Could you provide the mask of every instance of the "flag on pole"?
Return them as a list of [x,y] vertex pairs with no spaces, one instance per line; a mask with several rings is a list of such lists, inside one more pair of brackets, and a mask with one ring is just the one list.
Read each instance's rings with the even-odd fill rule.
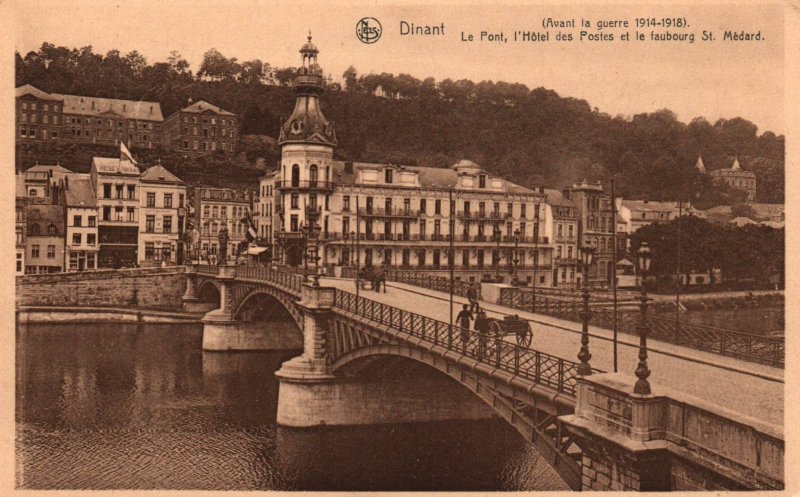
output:
[[245,234],[246,238],[249,243],[253,243],[257,238],[257,231],[255,227],[255,223],[252,214],[252,212],[248,206],[246,210],[246,216],[240,220],[247,225],[247,229]]
[[131,153],[123,141],[120,141],[120,160],[126,160],[130,162],[135,165],[139,164],[134,160]]

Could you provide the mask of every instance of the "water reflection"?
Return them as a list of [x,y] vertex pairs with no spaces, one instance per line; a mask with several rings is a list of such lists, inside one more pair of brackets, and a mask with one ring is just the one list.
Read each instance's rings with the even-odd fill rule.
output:
[[114,488],[169,489],[378,490],[462,490],[561,489],[567,487],[512,429],[499,420],[297,430],[275,427],[278,386],[273,374],[285,360],[298,355],[300,351],[233,353],[201,352],[201,328],[196,325],[71,324],[67,325],[20,325],[17,330],[16,407],[17,433],[17,483],[20,487],[42,489],[110,489]]

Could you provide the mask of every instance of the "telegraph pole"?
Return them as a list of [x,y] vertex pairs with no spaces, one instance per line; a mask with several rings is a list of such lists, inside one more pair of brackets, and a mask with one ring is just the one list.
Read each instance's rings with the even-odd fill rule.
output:
[[611,203],[612,211],[612,248],[613,268],[612,281],[613,303],[613,365],[615,374],[618,370],[618,330],[617,321],[618,317],[617,298],[617,276],[616,272],[617,254],[616,218],[615,185],[615,179],[611,178],[611,193],[612,199]]
[[450,298],[449,302],[450,310],[449,314],[450,318],[449,321],[450,327],[452,330],[453,318],[454,296],[454,251],[455,207],[453,202],[452,189],[448,190],[449,196],[449,239],[450,237],[449,252],[450,280],[450,285],[449,289],[450,293]]

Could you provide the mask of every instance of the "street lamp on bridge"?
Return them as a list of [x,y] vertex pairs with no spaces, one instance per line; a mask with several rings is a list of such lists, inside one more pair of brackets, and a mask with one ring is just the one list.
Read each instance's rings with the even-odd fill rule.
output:
[[511,269],[512,280],[516,280],[516,271],[519,261],[518,257],[519,253],[520,231],[518,227],[514,232],[514,250],[513,257]]
[[648,299],[645,286],[645,278],[650,268],[652,258],[651,251],[646,242],[643,241],[637,253],[638,257],[638,264],[641,276],[641,289],[640,304],[641,320],[637,330],[640,337],[639,360],[635,373],[636,377],[638,378],[634,388],[634,393],[644,395],[649,395],[651,391],[650,385],[648,379],[650,372],[647,363],[647,336],[651,330],[647,320],[647,305]]
[[591,312],[589,308],[589,294],[588,271],[593,262],[595,250],[592,246],[587,243],[580,249],[581,262],[583,275],[583,308],[580,314],[582,322],[581,347],[578,356],[580,363],[577,369],[577,374],[583,376],[587,376],[591,374],[591,367],[589,363],[591,356],[588,345],[589,341],[588,327],[591,316]]

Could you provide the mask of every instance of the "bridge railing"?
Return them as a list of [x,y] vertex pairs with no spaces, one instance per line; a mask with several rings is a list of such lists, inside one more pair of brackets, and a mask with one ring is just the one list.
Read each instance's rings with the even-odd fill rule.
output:
[[271,268],[255,266],[237,266],[237,278],[268,282],[282,287],[298,295],[301,293],[301,289],[304,281],[304,276],[294,273],[281,271]]
[[576,392],[577,363],[517,344],[504,338],[496,338],[408,311],[397,308],[337,289],[334,298],[334,307],[423,340],[427,342],[464,355],[496,368],[530,380],[537,384],[545,385],[559,392],[574,396]]
[[[450,279],[432,275],[421,273],[417,271],[407,271],[403,270],[389,269],[385,273],[387,279],[393,281],[410,284],[416,286],[448,293],[450,292]],[[453,280],[453,286],[454,294],[459,296],[466,297],[470,286],[474,286],[476,291],[477,298],[480,299],[480,285],[460,280]]]
[[[681,321],[676,322],[670,319],[649,315],[647,319],[650,327],[650,337],[663,341],[736,358],[777,367],[784,367],[785,359],[785,342],[783,338],[758,335]],[[570,321],[581,322],[580,312],[582,308],[582,302],[560,300],[537,295],[535,313],[551,316]],[[499,304],[505,306],[528,311],[532,310],[532,293],[509,288],[501,293]],[[627,334],[638,335],[637,327],[640,323],[640,312],[625,310],[617,313],[617,330]],[[614,315],[611,309],[600,307],[592,307],[591,325],[607,329],[614,329]]]
[[215,265],[194,265],[196,273],[200,274],[211,275],[219,275],[219,266]]

